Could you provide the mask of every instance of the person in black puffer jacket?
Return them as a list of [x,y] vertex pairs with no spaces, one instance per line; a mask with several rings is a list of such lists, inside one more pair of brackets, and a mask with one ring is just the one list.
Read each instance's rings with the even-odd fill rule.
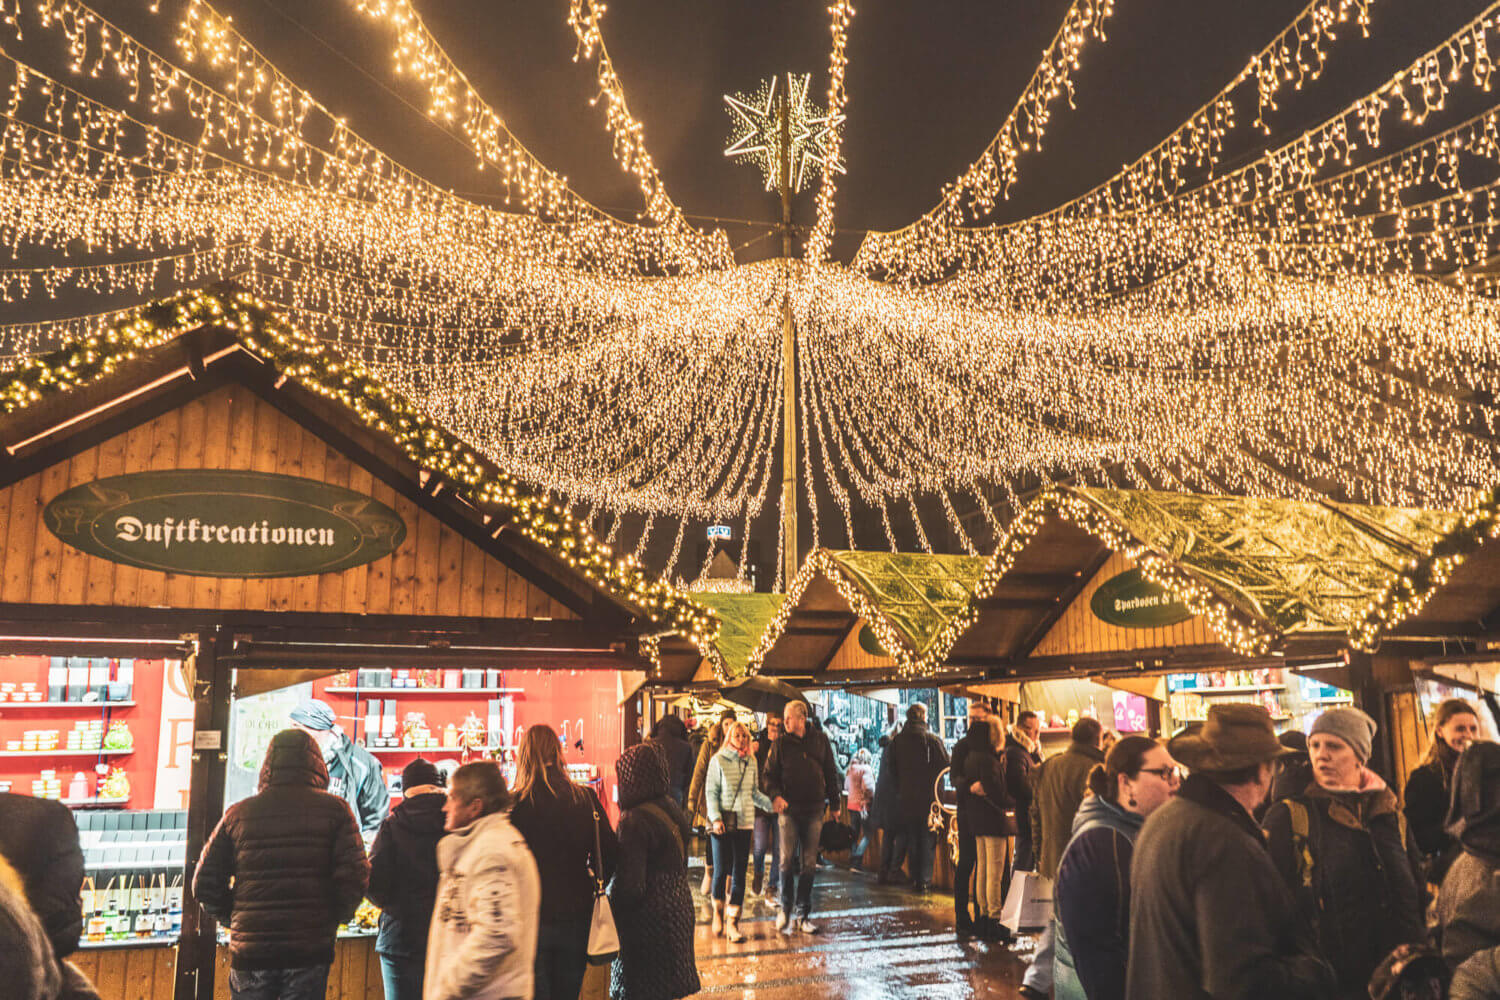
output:
[[677,715],[666,715],[652,727],[651,738],[665,753],[669,770],[669,793],[680,807],[685,807],[696,760],[696,754],[689,741],[685,723]]
[[695,914],[687,878],[686,847],[691,830],[687,818],[668,795],[668,771],[658,749],[642,743],[627,749],[616,762],[619,802],[623,811],[618,826],[619,856],[610,896],[621,950],[611,970],[611,1000],[675,1000],[701,990],[693,949]]
[[27,897],[45,930],[56,958],[61,961],[76,951],[83,928],[81,891],[84,875],[84,863],[77,827],[70,810],[59,802],[0,792],[0,853],[6,857],[24,881]]
[[209,914],[230,926],[230,988],[232,997],[278,997],[282,1000],[322,1000],[333,957],[337,926],[353,917],[366,889],[370,869],[351,810],[344,800],[325,791],[329,780],[322,756],[311,736],[299,730],[283,730],[273,737],[261,768],[258,793],[230,807],[207,841],[192,880],[193,895]]
[[[533,725],[525,731],[518,750],[515,801],[511,811],[511,822],[521,832],[537,863],[541,886],[540,919],[533,1000],[577,1000],[588,964],[587,950],[596,885],[613,877],[619,845],[602,804],[591,789],[576,784],[569,778],[561,760],[559,735],[548,725]],[[601,857],[595,859],[596,840]]]
[[431,762],[419,757],[402,771],[402,802],[390,812],[376,836],[371,853],[368,898],[382,909],[376,946],[381,962],[385,1000],[422,1000],[428,934],[439,881],[436,847],[444,835],[446,795],[439,772]]
[[1007,788],[1014,805],[1018,831],[1015,842],[1014,870],[1036,871],[1036,852],[1032,843],[1032,831],[1029,819],[1034,793],[1032,776],[1042,761],[1037,742],[1040,734],[1041,722],[1036,712],[1027,709],[1019,714],[1016,724],[1007,732],[1004,754]]

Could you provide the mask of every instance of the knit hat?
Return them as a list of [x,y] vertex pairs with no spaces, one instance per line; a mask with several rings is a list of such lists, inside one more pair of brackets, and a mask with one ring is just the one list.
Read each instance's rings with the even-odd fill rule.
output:
[[403,768],[401,775],[401,785],[403,790],[424,786],[443,786],[443,780],[435,765],[424,758],[418,757]]
[[299,704],[289,715],[290,721],[311,730],[325,731],[333,729],[336,723],[335,714],[328,704],[318,699],[308,699]]
[[1209,709],[1206,722],[1199,731],[1174,736],[1167,747],[1170,756],[1192,770],[1213,773],[1230,772],[1273,760],[1289,751],[1279,743],[1269,714],[1263,706],[1234,703],[1214,705]]
[[1346,743],[1354,752],[1362,765],[1370,759],[1374,734],[1377,727],[1375,721],[1363,711],[1351,706],[1330,708],[1318,716],[1308,734],[1314,736],[1321,733],[1334,736]]

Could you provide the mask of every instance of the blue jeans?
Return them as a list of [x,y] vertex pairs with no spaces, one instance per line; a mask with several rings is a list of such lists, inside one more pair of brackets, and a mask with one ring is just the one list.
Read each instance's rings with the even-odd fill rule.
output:
[[728,905],[742,906],[745,893],[745,875],[750,853],[752,832],[748,830],[733,830],[721,835],[711,835],[711,843],[714,877],[711,897],[716,901],[725,901],[728,886]]
[[537,951],[534,966],[534,1000],[578,1000],[586,971],[588,942],[591,921],[588,917],[570,921],[543,921],[538,928]]
[[824,813],[821,808],[811,816],[795,816],[788,812],[779,816],[779,832],[782,867],[781,906],[789,916],[807,917],[810,913],[813,884],[819,850],[819,840],[824,820]]
[[772,888],[772,892],[779,891],[780,877],[780,842],[777,815],[764,815],[757,813],[755,823],[753,845],[753,861],[755,875],[759,878],[764,870],[764,863],[768,850],[770,857],[768,883]]
[[904,830],[904,839],[908,861],[908,874],[914,883],[927,884],[932,881],[937,841],[937,834],[930,830],[924,817],[921,821],[907,825]]
[[319,965],[309,967],[266,970],[230,970],[228,978],[232,1000],[324,1000],[330,965]]
[[425,977],[425,954],[412,956],[402,955],[390,955],[382,953],[380,959],[384,992],[384,1000],[422,1000],[423,989]]

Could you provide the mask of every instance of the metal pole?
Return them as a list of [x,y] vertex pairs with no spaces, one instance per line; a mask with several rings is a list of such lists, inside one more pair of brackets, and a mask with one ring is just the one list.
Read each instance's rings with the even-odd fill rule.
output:
[[782,204],[782,238],[785,287],[783,297],[783,412],[782,565],[783,592],[788,590],[800,567],[797,537],[798,520],[796,486],[797,435],[796,376],[796,343],[790,298],[790,286],[792,275],[792,236],[791,145],[789,112],[791,79],[788,75],[778,111],[780,136],[779,163],[780,171],[779,188]]

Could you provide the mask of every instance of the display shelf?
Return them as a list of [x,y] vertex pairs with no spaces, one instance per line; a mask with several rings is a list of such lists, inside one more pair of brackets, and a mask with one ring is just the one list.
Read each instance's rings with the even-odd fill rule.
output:
[[79,941],[79,949],[103,949],[169,947],[177,945],[180,937],[175,934],[171,936],[164,936],[144,938],[126,938],[115,940],[91,941],[86,939]]
[[1169,692],[1173,694],[1206,694],[1229,693],[1242,693],[1286,690],[1287,686],[1283,684],[1269,684],[1265,685],[1244,685],[1217,687],[1213,686],[1192,688],[1182,688]]
[[99,809],[112,808],[121,808],[127,806],[130,800],[129,796],[121,798],[101,798],[93,797],[77,799],[69,798],[63,798],[58,800],[71,808],[95,808]]
[[135,707],[136,701],[102,701],[96,702],[62,701],[29,702],[11,701],[0,702],[0,712],[9,709],[27,709],[70,708],[91,709],[125,707]]
[[464,688],[412,687],[401,688],[395,687],[360,688],[356,687],[327,687],[324,692],[330,694],[362,694],[392,696],[408,694],[429,695],[519,694],[523,694],[525,689],[506,687]]
[[[1191,723],[1207,723],[1207,717],[1200,717],[1196,718],[1188,717],[1174,720],[1180,724]],[[1269,717],[1274,722],[1278,722],[1289,721],[1295,717],[1290,714],[1274,714]]]
[[[463,753],[466,748],[458,747],[437,746],[439,747],[398,747],[394,748],[380,747],[365,747],[371,754],[378,755],[385,754],[389,755],[435,753]],[[486,753],[509,748],[505,747],[482,747],[470,749],[470,753]]]
[[134,749],[91,749],[87,750],[71,749],[55,749],[57,750],[13,751],[0,751],[0,758],[43,757],[101,757],[126,756],[134,753]]
[[1303,703],[1316,705],[1329,704],[1352,704],[1354,699],[1352,695],[1342,695],[1338,696],[1325,696],[1306,698],[1302,699]]

